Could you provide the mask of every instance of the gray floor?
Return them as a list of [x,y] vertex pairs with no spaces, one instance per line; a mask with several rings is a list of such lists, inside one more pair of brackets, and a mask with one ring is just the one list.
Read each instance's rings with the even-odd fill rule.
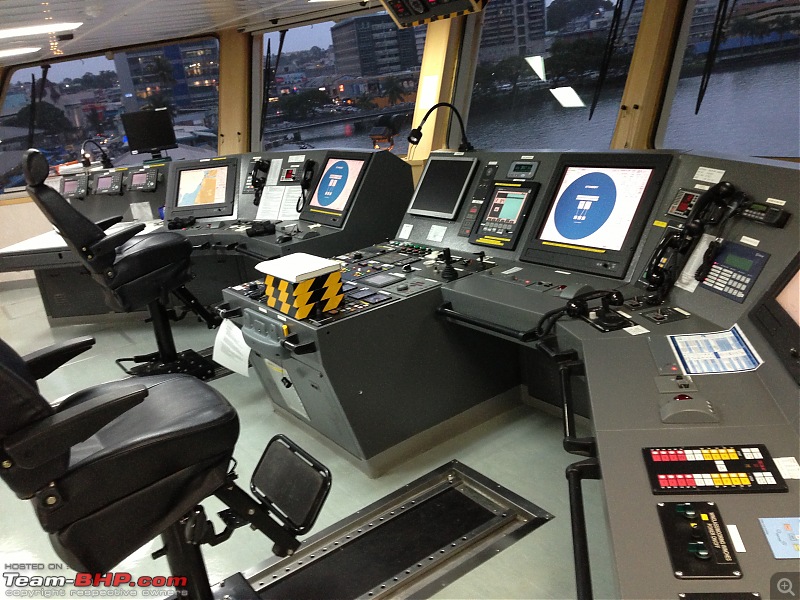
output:
[[[333,474],[333,488],[314,531],[332,524],[454,458],[555,515],[551,521],[437,593],[436,598],[575,598],[568,499],[564,468],[578,459],[561,449],[561,422],[555,417],[524,405],[447,440],[372,480],[348,462],[344,452],[273,410],[272,405],[256,378],[231,375],[211,383],[227,396],[239,413],[242,429],[236,453],[240,477],[246,482],[265,445],[276,432],[285,433],[330,468]],[[126,314],[108,320],[76,325],[48,324],[38,290],[32,285],[0,284],[0,336],[23,354],[57,341],[88,334],[98,339],[94,348],[41,382],[42,395],[52,400],[83,387],[123,376],[113,358],[152,351],[154,345],[149,325]],[[49,545],[28,503],[19,500],[6,488],[0,485],[0,557],[7,573],[15,565],[31,563],[44,565],[44,571],[21,571],[28,575],[71,575]],[[607,536],[603,503],[599,482],[584,482],[595,597],[608,598],[615,596],[613,562]],[[246,571],[270,556],[270,541],[243,527],[224,544],[204,549],[210,580],[216,582],[237,571]],[[166,560],[149,557],[160,545],[156,539],[116,567],[116,571],[148,576],[169,575]],[[177,347],[201,349],[212,345],[214,333],[188,319],[174,325]],[[222,508],[214,498],[204,504],[209,516]]]

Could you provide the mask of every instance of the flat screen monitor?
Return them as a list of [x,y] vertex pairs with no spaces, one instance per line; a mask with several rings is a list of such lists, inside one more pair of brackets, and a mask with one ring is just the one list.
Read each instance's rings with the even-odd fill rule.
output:
[[237,157],[220,157],[216,158],[176,162],[170,163],[167,197],[168,208],[166,218],[171,219],[176,217],[215,218],[231,217],[235,215],[236,183],[238,163]]
[[131,154],[137,154],[141,152],[149,152],[155,157],[160,156],[161,151],[178,147],[169,110],[165,109],[147,110],[121,114],[121,119]]
[[516,243],[523,228],[533,200],[539,188],[539,184],[534,182],[519,183],[515,182],[495,182],[491,193],[484,204],[484,210],[477,227],[473,228],[470,237],[470,243],[497,248],[512,250],[516,247]]
[[786,268],[776,279],[764,295],[748,314],[750,318],[776,353],[779,359],[796,383],[800,386],[800,254],[797,254]]
[[597,274],[623,279],[639,242],[644,225],[654,205],[671,160],[668,154],[634,154],[622,153],[618,155],[600,154],[566,154],[562,156],[556,171],[557,176],[547,192],[548,204],[535,223],[532,236],[522,254],[522,260],[560,268]]
[[300,219],[342,228],[348,212],[358,192],[359,185],[366,166],[367,159],[362,155],[351,155],[336,153],[327,156],[316,180],[312,187],[313,191],[303,210]]
[[477,165],[477,159],[473,157],[441,156],[434,155],[428,159],[418,184],[413,194],[408,213],[414,215],[433,217],[445,219],[454,219],[457,214],[469,187],[472,177]]

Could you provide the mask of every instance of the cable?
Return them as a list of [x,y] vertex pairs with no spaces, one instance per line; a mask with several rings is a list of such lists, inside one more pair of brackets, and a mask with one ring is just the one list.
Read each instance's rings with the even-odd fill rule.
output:
[[427,111],[418,127],[411,130],[407,139],[411,145],[417,146],[422,137],[422,128],[428,118],[434,110],[443,107],[448,107],[456,116],[460,126],[462,138],[458,151],[463,152],[467,152],[474,151],[474,148],[467,139],[464,124],[461,115],[455,106],[448,102],[439,102],[434,105]]
[[82,163],[84,167],[91,167],[91,154],[85,150],[86,143],[92,143],[101,151],[101,164],[103,168],[108,169],[113,168],[112,161],[100,144],[93,139],[87,139],[82,143],[81,148]]

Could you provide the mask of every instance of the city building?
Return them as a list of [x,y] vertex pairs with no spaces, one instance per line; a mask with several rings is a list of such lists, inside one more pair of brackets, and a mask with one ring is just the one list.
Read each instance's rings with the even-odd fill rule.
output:
[[337,73],[357,77],[380,75],[414,68],[420,65],[414,29],[399,29],[387,14],[378,14],[347,19],[331,28],[334,55]]

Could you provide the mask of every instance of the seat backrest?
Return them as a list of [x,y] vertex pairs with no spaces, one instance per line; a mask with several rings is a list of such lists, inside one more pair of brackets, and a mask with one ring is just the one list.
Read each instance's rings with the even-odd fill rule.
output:
[[4,342],[0,339],[0,476],[19,497],[27,498],[66,470],[69,459],[69,452],[34,469],[22,469],[9,458],[4,449],[6,437],[55,413],[55,409],[40,395],[35,381],[29,372],[23,358]]
[[91,256],[87,249],[104,237],[106,232],[70,204],[59,192],[44,184],[49,172],[49,166],[46,158],[38,149],[29,149],[23,155],[23,169],[29,195],[51,224],[58,229],[68,246],[73,250],[88,269],[95,273],[102,273],[104,267],[113,264],[113,255],[106,257]]

